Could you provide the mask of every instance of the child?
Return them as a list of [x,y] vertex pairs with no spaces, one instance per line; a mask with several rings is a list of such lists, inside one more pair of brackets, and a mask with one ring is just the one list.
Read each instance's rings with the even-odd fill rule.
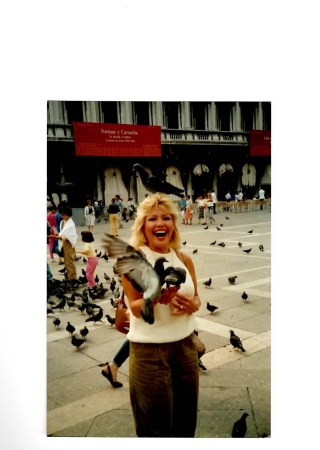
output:
[[98,258],[95,253],[92,243],[94,241],[93,234],[88,231],[82,231],[81,234],[84,245],[83,250],[77,250],[76,253],[84,254],[87,258],[86,275],[90,288],[94,288],[96,285],[94,277],[94,272],[98,263]]

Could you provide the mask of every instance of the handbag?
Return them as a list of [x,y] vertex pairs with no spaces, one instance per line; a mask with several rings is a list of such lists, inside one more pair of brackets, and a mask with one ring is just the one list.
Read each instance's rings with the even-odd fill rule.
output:
[[118,331],[122,333],[127,334],[129,330],[130,324],[130,322],[128,314],[128,308],[125,303],[124,298],[124,291],[123,291],[116,310],[115,317],[115,326]]

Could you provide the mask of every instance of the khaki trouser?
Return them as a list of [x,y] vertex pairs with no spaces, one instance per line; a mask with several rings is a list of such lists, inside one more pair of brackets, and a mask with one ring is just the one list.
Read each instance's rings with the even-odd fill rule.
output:
[[110,217],[111,233],[111,234],[115,236],[118,235],[118,229],[119,223],[118,219],[118,215],[117,213],[115,214],[110,214],[109,219]]
[[199,384],[199,373],[197,349],[192,334],[186,338],[176,342],[159,344],[146,344],[130,342],[129,376],[130,398],[138,437],[194,437],[197,420],[197,411]]
[[77,279],[77,276],[75,262],[75,250],[72,246],[69,240],[65,239],[67,240],[63,240],[64,261],[65,266],[67,274],[68,280],[73,280]]

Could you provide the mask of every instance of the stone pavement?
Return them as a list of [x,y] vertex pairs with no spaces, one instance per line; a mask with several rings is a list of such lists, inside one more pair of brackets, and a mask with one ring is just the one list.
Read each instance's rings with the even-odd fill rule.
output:
[[[244,412],[248,412],[246,438],[267,437],[271,434],[271,214],[269,210],[238,213],[219,213],[215,216],[216,224],[210,224],[208,230],[196,223],[191,226],[181,225],[183,240],[188,241],[182,250],[191,254],[195,265],[202,305],[196,315],[199,334],[206,346],[206,354],[201,358],[208,371],[201,371],[198,421],[196,437],[205,438],[225,438],[231,436],[232,425]],[[128,359],[119,370],[118,380],[124,383],[124,388],[115,389],[101,376],[99,364],[111,360],[125,338],[103,318],[103,323],[87,324],[89,331],[86,343],[77,351],[71,344],[69,334],[65,329],[68,320],[76,327],[76,332],[83,327],[87,316],[72,308],[47,315],[47,436],[107,437],[136,437],[129,398],[128,379]],[[113,261],[100,259],[96,272],[105,286],[104,273],[112,276]],[[231,348],[229,338],[230,328],[241,337],[246,353],[239,353]],[[100,252],[103,233],[109,231],[109,224],[104,222],[95,225],[95,247]],[[114,315],[108,292],[105,298],[96,302],[104,308],[104,314]],[[62,279],[63,275],[58,272],[61,268],[56,262],[52,263],[48,259],[54,278]],[[120,237],[125,240],[129,239],[131,222],[127,222],[120,231]],[[206,307],[207,301],[219,307],[212,315]],[[202,283],[211,276],[213,282],[211,288],[206,288]],[[52,322],[56,316],[61,320],[60,328],[56,330]],[[77,263],[78,277],[85,265],[81,259]],[[231,286],[227,279],[232,275],[237,275],[236,283]],[[78,248],[82,247],[80,232],[86,228],[78,227]],[[244,290],[249,296],[245,304],[241,297]],[[261,243],[264,247],[264,253],[258,249]],[[252,252],[248,254],[242,251],[250,248]],[[223,240],[225,247],[217,246]],[[192,254],[196,247],[199,253]],[[242,249],[237,245],[242,241]],[[214,247],[209,245],[216,240]],[[253,234],[248,233],[253,228]]]

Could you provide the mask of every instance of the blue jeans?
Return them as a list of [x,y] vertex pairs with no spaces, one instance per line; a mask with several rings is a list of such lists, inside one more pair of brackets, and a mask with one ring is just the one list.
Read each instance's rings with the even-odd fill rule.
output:
[[127,339],[126,339],[120,348],[117,353],[114,357],[112,362],[119,368],[126,360],[129,356],[130,345],[130,341]]

